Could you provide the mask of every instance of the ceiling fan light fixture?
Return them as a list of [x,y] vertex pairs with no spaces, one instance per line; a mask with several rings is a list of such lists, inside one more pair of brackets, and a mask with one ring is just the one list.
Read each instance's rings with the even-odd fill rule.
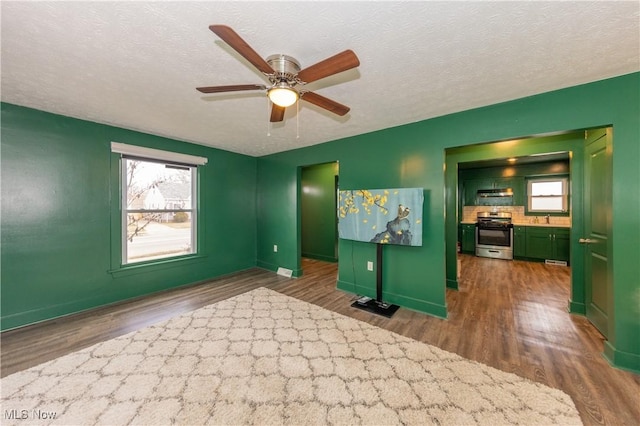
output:
[[272,103],[281,107],[287,107],[292,105],[299,99],[299,95],[297,91],[290,87],[286,83],[282,83],[268,90],[268,96]]

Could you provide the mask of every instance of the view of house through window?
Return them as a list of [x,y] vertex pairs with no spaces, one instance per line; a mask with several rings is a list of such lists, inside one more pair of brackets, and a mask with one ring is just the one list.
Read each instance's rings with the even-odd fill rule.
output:
[[195,200],[196,167],[122,157],[122,183],[123,205],[127,205],[123,212],[123,251],[122,258],[124,264],[164,258],[192,253],[196,250],[195,232],[196,198]]
[[528,210],[531,212],[541,212],[545,213],[560,212],[566,212],[568,209],[568,178],[561,178],[532,179],[528,180],[528,186],[527,190],[528,198]]

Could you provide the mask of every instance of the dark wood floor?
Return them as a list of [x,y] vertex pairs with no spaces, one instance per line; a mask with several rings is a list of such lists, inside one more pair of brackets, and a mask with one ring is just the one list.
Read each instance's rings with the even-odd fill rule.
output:
[[[636,425],[640,424],[640,376],[611,367],[602,356],[603,338],[584,317],[568,315],[570,268],[536,263],[478,258],[461,254],[462,272],[459,291],[447,290],[448,319],[443,320],[401,308],[391,320],[349,307],[354,295],[335,290],[338,265],[305,259],[303,263],[304,277],[296,279],[288,279],[263,270],[255,269],[214,280],[208,283],[165,292],[140,299],[3,333],[1,373],[2,377],[12,373],[193,309],[231,297],[258,287],[265,287],[436,346],[505,371],[511,372],[564,391],[572,397],[585,424]],[[415,277],[426,281],[430,277]]]

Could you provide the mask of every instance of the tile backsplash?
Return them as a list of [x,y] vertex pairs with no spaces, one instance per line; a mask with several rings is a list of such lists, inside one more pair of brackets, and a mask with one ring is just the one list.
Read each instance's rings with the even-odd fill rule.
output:
[[[464,206],[462,221],[465,222],[476,222],[477,213],[488,211],[503,211],[512,213],[512,221],[516,224],[534,224],[536,216],[525,216],[524,206],[498,206],[494,207],[482,206]],[[571,226],[571,216],[550,216],[550,224],[562,226]],[[538,216],[539,223],[545,223],[544,215]]]

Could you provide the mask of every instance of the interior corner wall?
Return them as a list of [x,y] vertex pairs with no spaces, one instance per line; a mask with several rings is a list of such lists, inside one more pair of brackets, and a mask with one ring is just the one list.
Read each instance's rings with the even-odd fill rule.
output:
[[[455,258],[457,233],[456,194],[457,170],[445,170],[445,150],[449,148],[599,127],[613,126],[613,257],[615,315],[610,336],[610,358],[615,365],[640,371],[640,332],[639,309],[640,243],[640,125],[640,72],[387,129],[258,158],[258,263],[299,268],[299,240],[297,171],[301,166],[339,160],[341,189],[405,187],[421,187],[425,189],[423,248],[386,247],[383,283],[386,301],[439,316],[445,316],[446,258]],[[370,244],[355,244],[339,240],[339,288],[375,296],[375,276],[366,270],[366,260],[375,260],[375,247]],[[285,249],[273,254],[271,248],[276,240]],[[579,239],[579,233],[573,232],[571,239]],[[510,157],[508,148],[503,154]]]
[[[425,191],[423,218],[425,225],[422,247],[386,246],[384,252],[383,296],[386,301],[442,317],[446,316],[444,288],[438,272],[444,264],[444,225],[441,218],[444,207],[443,192],[443,178],[444,148],[433,157],[422,154],[429,138],[421,134],[416,126],[410,125],[273,155],[261,157],[258,164],[258,232],[259,236],[258,259],[274,266],[278,265],[293,269],[297,267],[301,253],[297,246],[298,238],[296,222],[300,201],[296,190],[297,170],[305,165],[336,161],[340,164],[340,189],[422,187]],[[339,287],[375,297],[375,272],[366,270],[367,262],[376,260],[376,245],[339,240]],[[274,243],[285,249],[275,253],[270,250]],[[397,140],[410,141],[406,144],[398,144]]]
[[[4,103],[1,107],[2,249],[1,292],[2,330],[8,329],[175,287],[202,281],[256,266],[256,158],[76,119]],[[110,178],[112,141],[206,157],[210,160],[200,171],[200,249],[202,259],[188,264],[177,262],[163,269],[148,267],[138,274],[117,277],[111,274],[111,216],[119,213],[119,200],[111,197],[113,182]]]

